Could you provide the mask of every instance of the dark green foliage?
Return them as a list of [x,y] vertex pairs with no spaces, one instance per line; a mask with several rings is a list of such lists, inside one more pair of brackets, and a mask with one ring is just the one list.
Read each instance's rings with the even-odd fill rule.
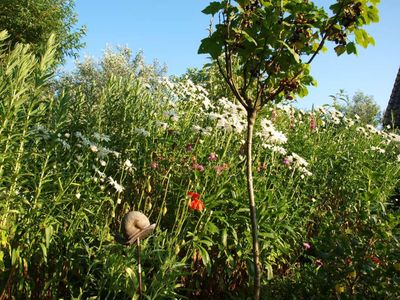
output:
[[36,53],[46,45],[48,39],[52,33],[56,35],[57,51],[56,59],[61,62],[67,56],[76,56],[77,50],[83,46],[80,40],[85,32],[85,27],[76,28],[77,19],[74,10],[74,0],[2,0],[0,3],[0,30],[7,30],[10,36],[8,40],[9,44],[14,48],[17,43],[30,44],[33,49]]

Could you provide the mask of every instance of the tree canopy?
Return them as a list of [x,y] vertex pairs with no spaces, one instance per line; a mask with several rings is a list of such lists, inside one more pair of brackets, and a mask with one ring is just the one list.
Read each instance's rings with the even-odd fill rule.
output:
[[51,34],[54,33],[58,44],[57,55],[57,60],[62,61],[67,56],[75,56],[78,49],[82,47],[81,38],[85,32],[85,27],[76,28],[77,18],[74,8],[74,0],[2,0],[0,3],[0,30],[7,30],[10,36],[8,40],[11,47],[14,47],[16,43],[22,43],[31,44],[35,52],[40,51],[46,44]]

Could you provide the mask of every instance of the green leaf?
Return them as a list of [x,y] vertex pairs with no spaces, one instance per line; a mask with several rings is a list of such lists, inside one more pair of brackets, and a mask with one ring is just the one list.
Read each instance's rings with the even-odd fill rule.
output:
[[267,279],[269,280],[273,279],[273,270],[271,265],[270,264],[266,264],[267,274]]
[[222,234],[222,239],[221,237],[222,241],[222,243],[226,249],[227,245],[227,232],[226,228],[224,228]]
[[211,2],[206,8],[202,10],[202,13],[209,15],[215,15],[218,11],[224,7],[223,3],[219,2]]
[[198,54],[210,54],[210,55],[213,59],[217,59],[222,52],[222,47],[211,37],[209,37],[202,40],[200,46],[198,50]]
[[208,253],[207,250],[203,247],[199,245],[198,246],[199,250],[201,255],[202,261],[204,265],[205,267],[206,265],[206,267],[210,265],[210,258]]
[[53,233],[53,228],[51,225],[45,228],[45,238],[46,248],[49,248],[49,246]]
[[256,47],[257,45],[257,41],[246,32],[246,31],[234,28],[233,27],[233,31],[235,31],[235,32],[240,34],[243,35],[243,36],[248,42],[253,43]]
[[338,56],[342,55],[346,50],[346,46],[342,45],[337,45],[334,49],[337,55]]
[[355,44],[353,43],[355,42],[351,42],[347,44],[346,47],[347,54],[351,54],[353,53],[357,55],[357,49]]
[[215,233],[219,233],[219,229],[214,223],[210,222],[208,222],[206,226],[207,230],[211,233],[213,234]]
[[300,62],[300,58],[298,54],[294,51],[295,50],[288,45],[288,44],[283,41],[278,41],[281,43],[287,48],[292,55],[296,62],[298,63]]

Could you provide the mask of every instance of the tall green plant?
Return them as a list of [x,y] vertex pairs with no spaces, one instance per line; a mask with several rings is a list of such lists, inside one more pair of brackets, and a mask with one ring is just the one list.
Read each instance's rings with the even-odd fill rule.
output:
[[257,115],[266,103],[278,102],[284,99],[293,99],[296,95],[303,96],[307,95],[307,86],[316,84],[310,73],[310,65],[328,41],[334,42],[336,55],[357,53],[356,44],[366,47],[375,41],[363,28],[367,24],[379,21],[377,6],[380,0],[337,0],[330,7],[330,12],[317,6],[313,1],[293,0],[223,0],[211,2],[202,12],[217,18],[217,24],[210,27],[210,35],[202,41],[198,52],[210,55],[217,63],[221,73],[237,100],[247,111],[246,158],[246,170],[250,215],[252,227],[254,270],[254,299],[260,299],[261,270],[259,256],[258,228],[253,183],[252,160],[252,149],[253,133]]

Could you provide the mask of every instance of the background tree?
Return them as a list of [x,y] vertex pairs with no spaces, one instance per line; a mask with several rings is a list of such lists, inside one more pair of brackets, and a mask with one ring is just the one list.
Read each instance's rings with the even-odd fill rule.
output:
[[83,46],[80,40],[85,33],[85,27],[76,28],[77,18],[74,8],[74,0],[2,0],[0,3],[0,30],[7,30],[10,36],[9,43],[13,48],[16,43],[22,43],[31,44],[35,52],[43,48],[46,44],[52,32],[56,35],[56,42],[58,46],[56,57],[58,61],[63,61],[65,56],[76,56],[77,50]]
[[212,2],[202,11],[217,20],[217,25],[210,24],[210,36],[203,39],[199,48],[199,53],[209,54],[218,64],[220,72],[229,86],[238,102],[246,109],[248,126],[247,133],[246,161],[247,165],[246,171],[253,243],[254,283],[254,299],[260,299],[261,270],[259,255],[258,228],[254,195],[252,168],[252,144],[254,127],[258,113],[268,102],[278,102],[284,99],[293,99],[295,95],[303,96],[307,94],[307,86],[315,84],[310,72],[310,65],[320,51],[324,49],[327,41],[334,42],[336,55],[357,53],[356,44],[366,47],[374,42],[373,38],[361,27],[365,25],[379,20],[377,6],[380,0],[338,0],[333,2],[328,11],[307,0],[223,0]]
[[[359,119],[360,123],[365,124],[371,124],[377,126],[381,121],[381,113],[379,105],[375,101],[373,95],[367,95],[360,91],[356,92],[351,99],[345,92],[344,90],[340,90],[336,95],[332,95],[331,97],[334,103],[334,107],[347,116],[345,117]],[[344,105],[339,103],[339,101],[344,102]]]

